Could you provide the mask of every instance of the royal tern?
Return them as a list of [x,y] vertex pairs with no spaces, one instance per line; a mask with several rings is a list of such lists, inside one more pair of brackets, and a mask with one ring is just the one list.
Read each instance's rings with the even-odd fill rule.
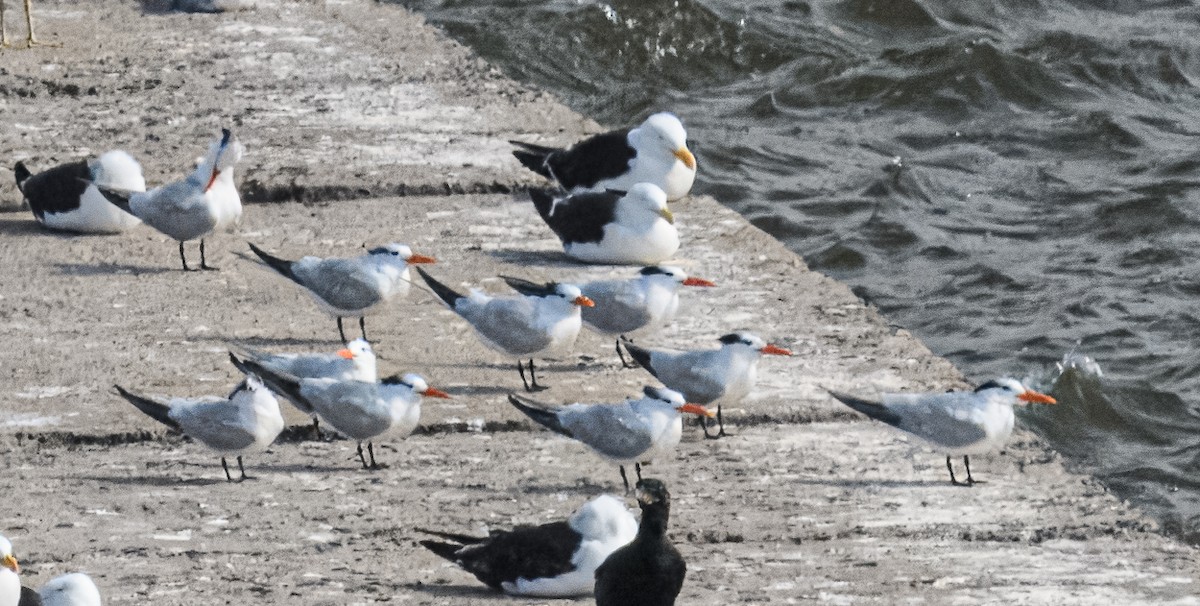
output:
[[642,513],[637,534],[632,542],[612,553],[596,571],[595,592],[596,606],[673,606],[681,590],[686,574],[686,563],[667,535],[670,510],[670,496],[664,484],[656,479],[647,478],[637,482],[637,497]]
[[[419,267],[418,272],[433,291],[449,308],[469,323],[485,346],[517,360],[518,370],[527,391],[536,391],[546,388],[536,381],[533,357],[553,354],[572,347],[581,327],[580,308],[594,305],[575,285],[551,283],[542,285],[507,277],[506,282],[522,293],[515,297],[493,297],[474,289],[466,297],[434,279]],[[529,356],[530,381],[526,382],[522,360]]]
[[[923,439],[947,454],[946,461],[952,484],[968,486],[976,483],[970,472],[969,456],[997,450],[1003,446],[1011,434],[1015,422],[1014,405],[1031,403],[1050,404],[1057,403],[1053,397],[1031,390],[1015,379],[1001,378],[987,382],[973,391],[883,394],[880,401],[872,401],[829,390],[831,396],[861,413]],[[967,474],[966,483],[956,480],[951,458],[962,455]]]
[[681,394],[669,389],[645,387],[641,399],[629,399],[619,404],[589,404],[577,403],[555,408],[514,394],[509,395],[510,402],[533,420],[553,431],[581,442],[603,458],[618,464],[626,492],[630,489],[624,466],[633,463],[640,480],[642,462],[651,462],[659,456],[672,453],[682,437],[682,413],[712,416],[708,410],[695,404],[687,403]]
[[79,573],[71,573],[56,577],[41,587],[38,592],[44,606],[103,606],[99,590],[93,581],[87,574]]
[[719,337],[721,348],[679,352],[638,347],[630,343],[623,344],[634,360],[669,388],[681,392],[689,402],[705,405],[717,403],[717,417],[719,430],[716,436],[709,436],[707,421],[703,426],[706,437],[718,437],[726,435],[723,425],[721,404],[738,402],[750,393],[756,382],[758,360],[765,354],[791,356],[789,350],[767,343],[757,336],[746,332],[736,332]]
[[[688,276],[681,268],[670,266],[650,266],[642,269],[637,277],[630,279],[593,281],[580,286],[582,293],[596,303],[594,307],[582,309],[582,325],[604,336],[613,337],[648,334],[665,326],[673,320],[679,305],[679,286],[706,287],[716,286],[713,282],[701,278]],[[616,350],[625,368],[634,368],[625,360],[619,338],[616,343]]]
[[493,530],[484,538],[425,530],[420,531],[440,537],[450,542],[424,540],[419,542],[439,556],[457,564],[493,589],[512,595],[547,597],[569,597],[592,594],[595,578],[595,570],[612,552],[633,540],[637,532],[637,521],[621,500],[611,495],[600,495],[586,503],[567,520],[534,526],[519,526],[510,531]]
[[363,339],[367,339],[365,331],[365,315],[374,313],[382,309],[382,304],[396,296],[405,296],[410,290],[410,265],[435,262],[434,258],[413,253],[410,247],[395,242],[369,250],[365,255],[352,258],[325,258],[306,256],[297,261],[290,261],[272,256],[251,243],[251,250],[275,271],[304,288],[323,310],[336,318],[340,338],[346,342],[342,319],[358,317]]
[[186,241],[200,239],[201,270],[217,269],[206,264],[204,238],[217,231],[231,231],[240,220],[242,213],[241,199],[234,183],[234,168],[244,154],[244,146],[234,138],[230,129],[222,129],[222,137],[210,145],[208,153],[195,170],[185,179],[141,193],[120,191],[102,187],[100,189],[110,201],[137,217],[147,224],[179,242],[179,251],[184,271],[189,270],[183,245]]
[[[239,360],[230,353],[230,360],[243,372],[256,374],[275,390],[292,400],[304,402],[303,406],[313,411],[337,431],[357,441],[357,455],[364,469],[378,469],[373,450],[373,439],[386,434],[401,437],[409,435],[419,424],[422,397],[449,398],[448,394],[429,386],[421,376],[414,374],[388,377],[379,382],[370,382],[324,378],[301,378],[285,373],[273,371],[251,360]],[[370,462],[364,454],[362,444],[366,440]]]
[[256,377],[250,376],[226,398],[212,397],[197,399],[175,398],[165,402],[133,394],[118,385],[114,386],[120,395],[148,416],[196,440],[221,454],[221,461],[227,480],[232,481],[225,455],[237,454],[237,462],[241,474],[239,481],[247,479],[242,460],[242,453],[266,450],[285,427],[276,396]]
[[14,555],[11,542],[4,536],[0,534],[0,606],[19,606],[22,596],[22,588],[19,577],[20,567]]
[[696,159],[688,149],[686,131],[678,118],[671,113],[663,112],[649,116],[638,128],[613,131],[588,138],[565,150],[516,141],[509,142],[522,148],[512,153],[524,166],[558,183],[572,193],[610,189],[627,190],[637,183],[651,183],[664,190],[669,200],[674,201],[686,196],[692,186],[696,173]]
[[[377,380],[376,357],[368,341],[361,338],[352,341],[344,348],[332,354],[320,353],[298,354],[293,353],[277,354],[266,353],[243,346],[239,348],[247,359],[251,359],[274,372],[289,374],[299,378],[326,378],[372,382]],[[293,401],[285,394],[281,394],[298,409],[313,418],[315,433],[320,436],[318,415],[302,400]]]
[[33,175],[23,162],[17,162],[14,168],[17,186],[28,203],[37,221],[46,228],[83,233],[119,233],[142,223],[138,218],[115,205],[105,197],[100,188],[137,192],[145,192],[145,182],[140,164],[126,152],[114,149],[94,159],[88,158],[58,166]]
[[667,206],[666,196],[659,187],[648,183],[637,183],[627,191],[610,190],[598,193],[580,193],[557,199],[550,190],[530,190],[530,196],[539,214],[561,241],[567,255],[584,262],[620,264],[654,264],[670,258],[679,248],[680,242],[673,215]]

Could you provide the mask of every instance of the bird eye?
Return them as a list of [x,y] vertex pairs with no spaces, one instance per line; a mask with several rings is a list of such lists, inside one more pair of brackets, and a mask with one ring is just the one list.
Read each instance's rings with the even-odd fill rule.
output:
[[393,251],[390,253],[394,256],[399,256],[399,252],[397,251]]

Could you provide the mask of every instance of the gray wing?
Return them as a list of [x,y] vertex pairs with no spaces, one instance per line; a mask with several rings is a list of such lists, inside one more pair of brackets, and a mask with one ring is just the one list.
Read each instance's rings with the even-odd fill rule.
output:
[[345,435],[360,440],[364,440],[386,432],[391,423],[390,412],[380,399],[378,384],[359,381],[338,381],[327,379],[306,379],[301,384],[301,393],[314,407],[316,413],[330,425]]
[[216,224],[216,219],[208,205],[202,189],[189,179],[172,183],[145,193],[136,193],[130,196],[130,211],[146,223],[177,240],[184,241],[201,237],[211,232]]
[[563,408],[559,415],[560,421],[573,437],[605,456],[617,459],[633,460],[649,449],[653,443],[653,437],[646,425],[627,404],[610,405],[604,404],[575,404]]
[[353,370],[353,362],[336,355],[326,354],[294,354],[292,355],[269,355],[259,359],[260,363],[273,369],[301,378],[339,378]]
[[532,300],[526,297],[515,298],[494,298],[481,305],[469,299],[462,299],[456,309],[483,337],[506,351],[515,355],[530,354],[544,349],[550,345],[552,337],[536,325],[536,306]]
[[621,281],[601,281],[588,283],[581,288],[583,294],[596,302],[594,307],[582,308],[582,320],[600,332],[611,334],[620,334],[632,332],[645,326],[652,319],[647,309],[644,290],[638,287],[634,282],[623,280]]
[[307,258],[293,264],[292,270],[298,282],[332,307],[348,311],[362,311],[381,302],[383,297],[377,281],[371,272],[365,269],[362,264],[355,259],[325,259],[308,262]]
[[987,435],[980,418],[982,414],[977,396],[970,392],[950,392],[929,394],[888,394],[883,396],[882,402],[885,407],[899,416],[901,421],[897,427],[933,443],[949,448],[965,447],[985,439]]
[[241,407],[228,400],[188,401],[172,401],[171,416],[187,435],[218,451],[228,452],[241,450],[255,444],[255,433],[244,425]]
[[681,393],[688,402],[703,404],[714,402],[724,396],[726,391],[725,376],[727,370],[718,365],[718,350],[678,352],[653,351],[651,357],[654,375],[662,381],[665,386]]

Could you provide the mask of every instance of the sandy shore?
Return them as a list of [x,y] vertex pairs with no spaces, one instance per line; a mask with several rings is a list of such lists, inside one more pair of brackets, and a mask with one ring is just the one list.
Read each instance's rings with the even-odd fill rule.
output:
[[[280,441],[270,452],[246,458],[254,482],[226,484],[217,459],[196,445],[167,434],[112,393],[112,383],[162,395],[224,394],[237,378],[224,356],[231,342],[279,350],[332,348],[337,329],[305,295],[245,257],[247,240],[286,256],[355,254],[363,246],[398,240],[440,260],[430,271],[451,285],[501,288],[493,276],[506,273],[537,279],[586,279],[632,272],[569,263],[524,196],[506,191],[539,182],[508,156],[507,138],[566,142],[599,128],[542,94],[514,84],[401,9],[367,2],[260,2],[258,10],[218,15],[142,14],[136,2],[38,0],[42,36],[64,47],[0,53],[0,153],[41,167],[119,145],[142,158],[151,183],[178,175],[219,127],[232,124],[251,151],[238,178],[248,199],[286,203],[249,205],[240,232],[209,241],[210,258],[222,272],[178,272],[175,244],[148,228],[113,237],[73,237],[41,231],[26,211],[0,215],[0,325],[10,345],[0,355],[0,492],[0,532],[15,540],[27,584],[36,585],[65,570],[89,570],[110,604],[358,603],[479,604],[502,600],[416,545],[418,525],[465,530],[559,519],[592,495],[620,489],[620,476],[574,443],[531,428],[504,400],[521,383],[514,369],[479,345],[464,325],[421,291],[367,321],[385,372],[419,371],[456,399],[426,403],[420,434],[388,443],[379,456],[392,467],[372,474],[356,469],[351,442]],[[666,480],[676,500],[671,532],[691,566],[681,603],[1028,604],[1195,603],[1196,551],[1154,533],[1154,525],[1022,432],[1005,452],[977,459],[973,468],[988,483],[969,490],[947,485],[942,458],[874,423],[863,423],[823,395],[820,386],[849,390],[942,389],[963,384],[958,371],[858,301],[845,286],[807,270],[798,257],[709,198],[677,205],[685,242],[677,262],[721,287],[689,293],[680,322],[652,342],[681,347],[704,343],[731,329],[747,328],[798,353],[793,359],[764,359],[755,396],[729,413],[734,437],[708,442],[689,430],[676,460],[660,461],[647,473]],[[545,401],[616,400],[635,394],[648,379],[641,371],[620,369],[610,342],[585,333],[572,355],[547,365]],[[0,202],[20,201],[9,180],[0,180]]]

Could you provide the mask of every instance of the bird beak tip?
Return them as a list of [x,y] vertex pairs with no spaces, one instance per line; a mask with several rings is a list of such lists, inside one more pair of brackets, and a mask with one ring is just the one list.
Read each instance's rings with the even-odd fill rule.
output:
[[768,345],[760,351],[765,354],[777,355],[786,356],[791,356],[794,354],[789,350],[773,345]]
[[673,155],[689,169],[694,171],[696,168],[696,161],[694,156],[685,146],[675,151]]
[[414,254],[407,261],[408,264],[436,264],[436,259],[430,256]]
[[595,305],[594,301],[587,297],[581,295],[574,300],[574,303],[579,306],[586,307],[594,307]]
[[425,391],[421,394],[427,397],[439,398],[444,399],[452,399],[452,397],[447,393],[432,387],[425,389]]
[[354,355],[352,351],[348,349],[344,348],[336,352],[338,356],[339,356],[345,359],[353,359]]

